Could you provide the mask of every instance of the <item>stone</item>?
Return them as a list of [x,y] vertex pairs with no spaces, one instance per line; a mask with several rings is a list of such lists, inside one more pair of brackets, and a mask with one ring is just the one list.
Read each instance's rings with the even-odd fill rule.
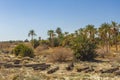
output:
[[58,69],[59,71],[59,67],[54,67],[56,68],[53,68],[46,72],[49,74],[51,74],[57,71]]
[[79,72],[89,69],[89,67],[85,67],[83,68],[79,68],[78,67],[77,72]]
[[111,68],[100,72],[105,73],[112,73],[120,69],[118,68],[120,67],[115,67],[117,68]]
[[14,64],[20,64],[21,60],[17,59],[18,60],[14,60]]
[[37,67],[33,67],[34,70],[45,70],[51,66],[48,64],[44,64],[46,65],[42,65]]
[[66,70],[71,71],[69,70],[73,70],[74,65],[73,62],[69,64],[66,68]]
[[120,70],[116,71],[113,73],[116,75],[120,75]]

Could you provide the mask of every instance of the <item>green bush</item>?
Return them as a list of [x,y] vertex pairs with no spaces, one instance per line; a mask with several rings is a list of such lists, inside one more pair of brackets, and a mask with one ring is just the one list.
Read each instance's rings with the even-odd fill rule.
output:
[[95,50],[96,48],[96,44],[92,42],[88,39],[85,39],[80,36],[76,38],[73,40],[73,41],[71,46],[74,51],[75,58],[78,60],[87,61],[93,60],[97,55]]
[[34,54],[32,48],[30,48],[27,46],[23,44],[20,44],[14,48],[12,52],[17,56],[22,56],[23,57],[27,56],[30,57],[34,57]]

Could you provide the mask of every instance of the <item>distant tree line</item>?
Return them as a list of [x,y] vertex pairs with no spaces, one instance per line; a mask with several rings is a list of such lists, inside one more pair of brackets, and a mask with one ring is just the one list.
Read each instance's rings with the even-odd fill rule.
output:
[[83,59],[88,60],[94,58],[96,55],[95,49],[98,47],[100,47],[104,49],[105,51],[106,49],[106,53],[109,53],[111,47],[114,46],[115,46],[116,51],[118,51],[118,46],[120,42],[120,24],[117,23],[113,21],[110,23],[105,23],[101,24],[98,28],[91,24],[86,25],[84,28],[81,28],[77,30],[73,33],[66,32],[62,32],[62,30],[59,26],[56,30],[48,30],[47,35],[48,33],[49,38],[46,40],[41,39],[41,36],[39,40],[34,39],[34,36],[36,36],[36,34],[33,29],[29,32],[28,36],[31,36],[31,42],[33,47],[35,48],[39,45],[47,45],[51,47],[56,47],[60,46],[65,47],[70,47],[73,51],[74,49],[74,53],[77,59],[85,60]]

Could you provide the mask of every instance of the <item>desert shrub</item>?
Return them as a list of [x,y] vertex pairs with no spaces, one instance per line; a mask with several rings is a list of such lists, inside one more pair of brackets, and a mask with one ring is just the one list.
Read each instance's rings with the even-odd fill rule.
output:
[[48,49],[49,49],[47,45],[42,45],[44,46],[38,46],[35,50],[38,52]]
[[27,46],[23,44],[20,44],[14,48],[12,52],[17,56],[22,56],[23,57],[27,56],[30,57],[34,57],[34,54],[32,48],[30,48]]
[[71,43],[71,47],[74,51],[74,55],[77,60],[81,60],[86,61],[93,60],[97,55],[95,49],[96,49],[96,45],[93,41],[92,43],[89,39],[82,38],[82,36],[79,36],[75,38]]
[[58,47],[54,49],[53,48],[53,52],[54,53],[50,54],[49,60],[50,58],[50,61],[57,62],[64,62],[70,60],[74,59],[73,58],[73,54],[71,49],[67,48]]

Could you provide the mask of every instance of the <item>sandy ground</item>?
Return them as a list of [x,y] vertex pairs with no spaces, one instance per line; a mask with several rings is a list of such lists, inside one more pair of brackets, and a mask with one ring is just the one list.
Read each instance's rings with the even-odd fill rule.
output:
[[[6,68],[3,66],[0,67],[0,80],[120,80],[120,76],[118,75],[113,74],[115,73],[101,73],[100,70],[106,70],[110,68],[119,67],[120,65],[120,64],[116,62],[112,62],[108,60],[103,60],[105,61],[91,62],[85,62],[79,61],[81,62],[74,63],[74,67],[73,70],[69,71],[66,70],[67,65],[68,67],[69,62],[63,63],[48,63],[46,64],[51,64],[51,68],[50,66],[48,69],[41,71],[43,70],[34,70],[33,68],[29,67],[13,68]],[[15,58],[14,56],[6,55],[0,55],[0,62],[3,62],[12,63],[12,62]],[[26,63],[40,63],[45,62],[45,58],[44,60],[43,57],[38,57],[36,58],[31,60],[27,60]],[[83,68],[86,67],[86,66],[94,68],[94,71],[90,72],[80,71],[82,72],[77,72],[78,67],[79,68]],[[55,72],[51,74],[47,74],[47,71],[51,69],[52,68],[57,67],[55,66],[59,66],[59,70],[58,70]],[[23,64],[23,63],[24,62],[20,63]]]

